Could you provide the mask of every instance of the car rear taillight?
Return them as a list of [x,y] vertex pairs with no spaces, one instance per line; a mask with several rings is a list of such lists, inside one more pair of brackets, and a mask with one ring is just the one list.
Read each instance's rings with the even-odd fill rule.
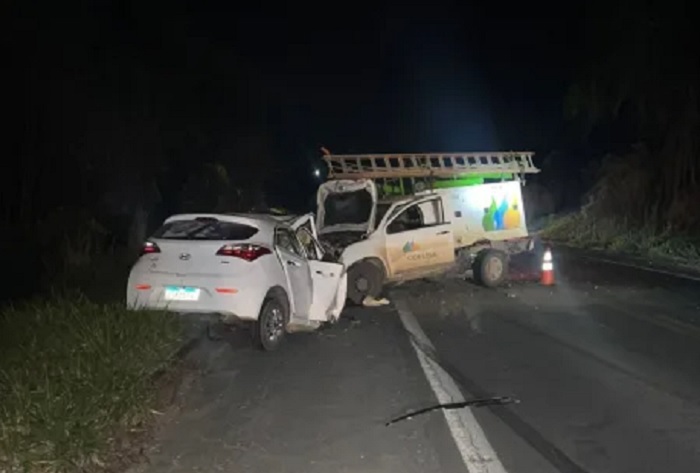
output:
[[249,262],[254,261],[260,257],[271,253],[270,249],[261,246],[248,244],[244,244],[228,245],[228,244],[221,247],[216,254],[220,256],[229,256],[243,259]]
[[140,254],[141,256],[149,254],[153,254],[160,253],[160,249],[157,244],[156,244],[152,242],[148,241],[143,244]]

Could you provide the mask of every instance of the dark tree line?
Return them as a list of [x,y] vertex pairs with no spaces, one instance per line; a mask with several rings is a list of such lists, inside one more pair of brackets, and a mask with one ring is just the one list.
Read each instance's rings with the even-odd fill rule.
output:
[[681,0],[636,2],[631,0],[623,0],[616,3],[590,4],[587,8],[587,50],[579,63],[578,80],[570,89],[566,103],[568,115],[574,121],[585,140],[599,153],[608,155],[602,162],[597,181],[589,198],[587,209],[603,217],[617,219],[635,227],[650,226],[661,232],[700,233],[700,107],[700,44],[690,2]]
[[140,8],[138,16],[119,2],[94,2],[84,6],[29,2],[12,6],[13,29],[6,31],[11,49],[9,60],[13,87],[8,116],[12,117],[13,142],[6,156],[0,184],[0,216],[4,230],[0,259],[23,275],[24,286],[36,286],[76,266],[89,264],[95,255],[140,245],[149,230],[167,214],[182,210],[205,211],[236,211],[260,205],[272,151],[266,94],[262,80],[244,60],[211,41],[200,40],[188,30],[186,17]]

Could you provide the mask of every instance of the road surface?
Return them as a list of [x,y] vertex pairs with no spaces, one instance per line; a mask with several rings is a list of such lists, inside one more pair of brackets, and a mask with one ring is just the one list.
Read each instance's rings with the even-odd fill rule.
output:
[[[700,282],[585,258],[578,254],[554,252],[558,286],[549,288],[525,282],[493,291],[455,280],[414,282],[391,290],[391,307],[347,310],[340,324],[318,332],[292,335],[278,353],[262,353],[252,350],[243,332],[225,333],[220,341],[205,340],[190,354],[203,368],[202,376],[186,394],[182,411],[161,426],[149,455],[151,461],[137,470],[156,472],[252,472],[256,471],[295,472],[590,472],[699,472],[700,462]],[[385,426],[392,418],[438,403],[506,395],[521,401],[517,404],[433,411]]]

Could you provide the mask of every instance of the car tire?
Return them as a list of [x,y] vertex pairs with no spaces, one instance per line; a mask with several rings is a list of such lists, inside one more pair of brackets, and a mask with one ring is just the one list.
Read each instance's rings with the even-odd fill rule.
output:
[[383,286],[384,274],[382,270],[378,265],[368,261],[361,261],[349,267],[348,274],[348,279],[347,298],[357,305],[361,305],[367,296],[374,297],[379,297]]
[[284,339],[286,332],[286,325],[289,318],[287,306],[279,297],[273,296],[268,296],[263,302],[258,319],[254,324],[253,331],[254,342],[257,347],[265,351],[274,351],[279,347]]
[[474,262],[474,278],[477,283],[487,287],[496,287],[500,285],[507,279],[508,265],[507,257],[505,253],[501,251],[492,249],[481,250]]

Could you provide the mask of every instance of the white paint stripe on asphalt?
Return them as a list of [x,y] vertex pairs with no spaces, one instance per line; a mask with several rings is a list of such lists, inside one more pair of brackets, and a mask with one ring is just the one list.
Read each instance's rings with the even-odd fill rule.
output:
[[646,271],[670,276],[678,278],[700,282],[700,277],[675,272],[651,267],[647,267],[639,264],[628,263],[612,260],[603,257],[584,255],[579,255],[580,257],[594,261],[598,261],[614,265],[617,265]]
[[[471,473],[507,473],[470,408],[466,407],[461,409],[442,409],[446,422],[467,469]],[[463,402],[464,398],[455,382],[448,373],[423,351],[422,346],[434,351],[434,347],[420,326],[416,318],[408,308],[404,300],[395,300],[395,304],[405,329],[412,335],[411,343],[417,355],[419,362],[430,385],[439,403]]]

